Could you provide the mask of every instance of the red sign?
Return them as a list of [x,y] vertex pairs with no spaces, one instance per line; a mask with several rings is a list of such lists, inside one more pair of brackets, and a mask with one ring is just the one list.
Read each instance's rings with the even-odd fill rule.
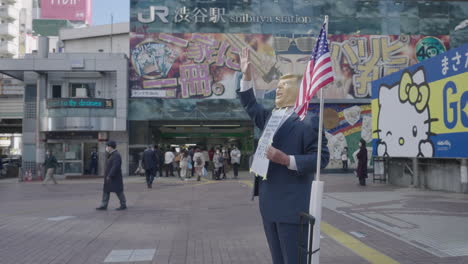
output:
[[83,21],[87,24],[91,24],[91,11],[92,9],[91,0],[41,0],[41,18],[46,19],[61,19],[75,21]]

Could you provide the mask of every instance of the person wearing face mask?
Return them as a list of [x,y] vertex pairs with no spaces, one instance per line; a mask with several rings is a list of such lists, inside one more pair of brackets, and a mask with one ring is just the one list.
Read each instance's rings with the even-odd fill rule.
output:
[[213,157],[214,168],[215,170],[215,178],[216,180],[220,180],[220,176],[222,172],[224,164],[224,158],[219,148],[217,148],[215,153]]
[[55,171],[58,165],[57,159],[55,157],[52,153],[51,151],[47,151],[45,160],[43,164],[44,167],[46,172],[46,176],[42,183],[42,184],[46,184],[51,178],[53,182],[55,183],[53,184],[57,184],[57,182],[54,176]]
[[116,208],[116,210],[123,210],[127,209],[126,203],[126,199],[123,191],[124,191],[121,167],[122,163],[121,155],[116,149],[116,141],[109,141],[106,146],[107,158],[104,179],[103,193],[101,206],[95,209],[98,210],[107,210],[107,208],[111,192],[115,192],[120,202],[120,207]]
[[240,164],[241,154],[240,150],[235,146],[233,146],[233,148],[231,152],[230,152],[232,167],[233,165],[234,178],[237,179],[238,175],[238,169]]
[[[299,263],[298,246],[299,248],[300,212],[309,212],[310,193],[317,161],[319,120],[317,116],[307,115],[303,122],[294,111],[294,106],[299,90],[299,83],[300,79],[297,75],[287,74],[280,78],[276,92],[275,104],[277,109],[285,109],[285,114],[274,136],[271,144],[266,151],[266,156],[269,161],[268,169],[265,180],[256,180],[254,188],[258,191],[260,212],[262,217],[264,229],[274,264],[294,264]],[[266,109],[256,101],[253,89],[253,78],[251,71],[250,53],[248,48],[243,48],[240,57],[242,76],[238,93],[243,107],[259,129],[263,130],[268,124],[272,111]],[[326,137],[323,132],[321,160],[320,166],[323,168],[328,164],[329,156]],[[308,228],[303,229],[301,245],[307,245]],[[301,259],[307,259],[304,252]]]

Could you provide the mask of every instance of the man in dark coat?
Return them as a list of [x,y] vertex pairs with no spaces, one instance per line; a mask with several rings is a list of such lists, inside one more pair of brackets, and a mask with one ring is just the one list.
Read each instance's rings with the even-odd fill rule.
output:
[[[277,108],[286,110],[284,120],[274,135],[272,144],[267,148],[266,157],[269,161],[269,165],[265,180],[256,181],[258,187],[259,203],[265,233],[271,252],[273,264],[298,264],[298,253],[300,224],[300,212],[309,212],[312,180],[313,182],[317,158],[319,121],[317,117],[309,114],[302,122],[293,109],[298,92],[298,77],[293,75],[285,75],[280,78],[276,95],[275,103]],[[261,130],[265,128],[272,114],[272,110],[266,110],[261,104],[257,103],[253,90],[253,80],[250,70],[250,57],[248,49],[243,49],[241,57],[241,68],[243,75],[240,85],[239,97],[243,106],[256,126]],[[329,156],[326,137],[323,135],[321,162],[322,169],[328,164]],[[307,244],[308,228],[304,228],[301,244]],[[306,259],[305,253],[301,259]]]
[[144,151],[143,155],[142,162],[143,167],[145,170],[147,186],[148,188],[152,188],[152,184],[159,164],[158,158],[156,153],[152,148],[152,146],[150,146]]
[[102,203],[100,207],[96,208],[96,210],[107,210],[107,208],[111,192],[115,192],[120,201],[120,207],[115,210],[123,210],[127,209],[125,196],[123,192],[124,188],[123,187],[122,171],[121,169],[122,161],[120,153],[116,149],[116,141],[108,141],[106,148],[106,152],[108,153],[104,177],[104,181]]
[[366,142],[364,139],[360,139],[360,143],[359,141],[360,147],[359,151],[357,154],[358,163],[356,171],[357,176],[359,180],[359,184],[362,186],[366,186],[367,170],[368,157],[367,154]]
[[97,150],[98,149],[94,148],[90,156],[90,174],[95,175],[97,175],[98,169],[98,155]]
[[154,145],[154,150],[156,155],[158,159],[158,166],[157,170],[159,171],[159,176],[162,177],[163,177],[163,173],[164,159],[164,155],[162,151],[159,147],[158,145]]

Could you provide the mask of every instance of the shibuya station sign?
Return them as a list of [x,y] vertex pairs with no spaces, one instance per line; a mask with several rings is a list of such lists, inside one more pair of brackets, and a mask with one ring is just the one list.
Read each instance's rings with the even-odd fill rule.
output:
[[226,9],[217,7],[203,8],[196,7],[194,8],[181,7],[171,11],[168,6],[151,6],[138,12],[137,18],[140,23],[147,24],[155,22],[161,22],[167,24],[172,22],[176,24],[183,23],[193,24],[206,23],[210,23],[215,24],[219,23],[242,24],[252,23],[255,24],[309,24],[313,21],[311,16],[301,16],[297,15],[281,16],[252,15],[247,13],[242,14],[230,15]]

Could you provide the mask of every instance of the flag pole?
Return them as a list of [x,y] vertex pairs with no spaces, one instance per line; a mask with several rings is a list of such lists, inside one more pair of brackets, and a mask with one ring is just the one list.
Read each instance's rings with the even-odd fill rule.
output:
[[[319,122],[318,145],[317,154],[316,177],[312,184],[310,199],[309,213],[315,218],[315,223],[313,227],[312,248],[312,252],[315,252],[311,257],[310,263],[315,264],[319,264],[320,248],[320,230],[322,207],[322,199],[323,195],[324,183],[320,181],[321,163],[322,142],[323,124],[323,111],[324,107],[323,88],[320,91],[320,99]],[[326,14],[324,23],[325,23],[326,36],[328,36],[328,17]],[[311,233],[309,229],[309,238]]]

